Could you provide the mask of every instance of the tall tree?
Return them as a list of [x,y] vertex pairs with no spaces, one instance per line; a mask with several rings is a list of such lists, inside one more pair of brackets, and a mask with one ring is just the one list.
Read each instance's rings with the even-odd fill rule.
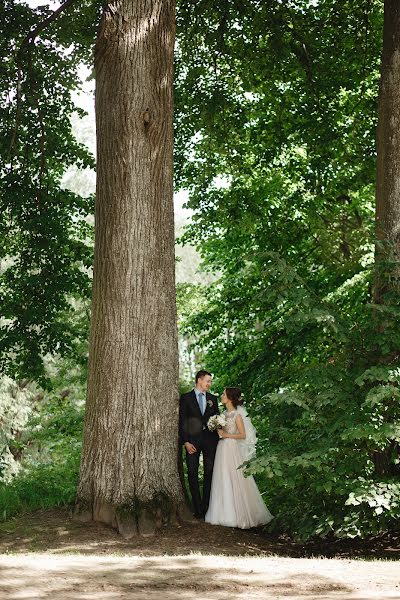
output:
[[384,271],[390,276],[385,278],[381,268],[376,280],[375,291],[375,299],[379,302],[384,300],[384,294],[394,289],[398,293],[399,277],[397,264],[400,258],[400,100],[399,90],[400,86],[400,4],[395,0],[385,0],[384,13],[383,50],[382,54],[378,125],[377,132],[377,173],[376,196],[376,217],[377,243],[376,254],[378,263],[389,260],[392,266]]
[[97,176],[94,275],[87,403],[83,451],[76,512],[83,517],[109,523],[126,536],[153,532],[158,524],[171,519],[179,509],[182,494],[176,467],[177,446],[178,366],[174,271],[173,174],[173,55],[175,32],[175,8],[173,0],[112,0],[106,3],[99,30],[95,53],[96,85]]
[[[392,336],[399,328],[400,258],[400,98],[399,94],[400,78],[400,4],[395,0],[385,0],[384,9],[383,46],[381,64],[381,74],[379,98],[377,137],[376,223],[376,233],[374,299],[377,305],[379,318],[378,329],[381,340],[379,356],[380,361],[388,365],[399,363],[398,340]],[[399,439],[389,439],[384,447],[374,452],[373,457],[376,471],[381,475],[398,474],[397,464],[399,459],[400,451]],[[393,420],[393,397],[388,397],[384,422]]]

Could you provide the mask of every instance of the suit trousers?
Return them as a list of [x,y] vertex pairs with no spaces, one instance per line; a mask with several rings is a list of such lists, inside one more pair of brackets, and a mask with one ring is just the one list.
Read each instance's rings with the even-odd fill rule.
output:
[[[212,476],[217,443],[211,443],[207,440],[203,440],[194,443],[198,451],[190,455],[187,451],[186,454],[186,461],[188,473],[188,481],[193,504],[194,513],[198,515],[204,515],[207,511],[209,503],[211,487]],[[198,474],[199,469],[200,453],[203,455],[203,467],[204,471],[203,484],[203,493],[201,498]]]

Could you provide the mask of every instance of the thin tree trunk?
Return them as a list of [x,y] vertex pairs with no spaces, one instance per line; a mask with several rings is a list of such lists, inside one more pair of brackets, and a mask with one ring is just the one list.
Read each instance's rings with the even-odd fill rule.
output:
[[[400,4],[399,0],[384,0],[384,25],[378,117],[377,140],[376,224],[376,235],[377,239],[375,255],[376,262],[374,288],[374,300],[376,304],[398,305],[400,297],[400,273],[399,269],[400,253]],[[395,473],[394,454],[399,452],[399,446],[392,441],[385,450],[377,450],[371,454],[376,473],[381,476]],[[378,335],[384,332],[388,324],[381,317],[378,328]],[[377,357],[381,363],[390,363],[394,356],[390,355]]]
[[383,52],[382,54],[377,137],[377,173],[376,196],[376,224],[377,244],[376,251],[377,273],[375,281],[374,300],[379,303],[384,302],[384,294],[399,290],[399,274],[397,264],[400,258],[400,2],[396,0],[385,0],[384,13]]
[[159,524],[174,518],[182,503],[182,493],[177,468],[178,372],[178,351],[176,321],[173,203],[173,100],[172,91],[175,20],[174,0],[114,0],[107,3],[98,35],[95,58],[96,82],[97,174],[94,278],[87,403],[83,452],[76,511],[79,516],[111,524],[126,536],[142,533],[152,533]]

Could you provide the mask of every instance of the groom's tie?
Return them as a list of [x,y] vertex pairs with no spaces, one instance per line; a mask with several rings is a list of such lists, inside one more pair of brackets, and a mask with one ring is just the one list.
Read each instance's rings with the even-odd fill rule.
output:
[[205,405],[204,407],[205,401],[204,403],[205,397],[204,399],[204,394],[202,391],[199,395],[199,405],[201,412],[202,415],[204,415],[205,409]]

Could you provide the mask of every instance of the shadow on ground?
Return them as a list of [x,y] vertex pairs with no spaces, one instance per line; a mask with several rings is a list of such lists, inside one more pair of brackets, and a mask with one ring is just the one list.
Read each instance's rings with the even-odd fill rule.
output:
[[[348,560],[349,556],[381,556],[397,558],[398,545],[394,536],[374,545],[372,539],[363,545],[326,543],[324,547],[310,544],[305,546],[261,530],[240,530],[197,523],[180,527],[165,527],[152,537],[137,537],[127,542],[112,529],[97,523],[81,524],[72,519],[69,510],[60,508],[23,515],[0,524],[0,600],[143,600],[219,600],[278,600],[400,600],[398,566],[394,560],[374,561]],[[306,557],[313,556],[338,556],[342,560]]]
[[68,508],[48,509],[20,516],[0,524],[0,554],[33,552],[70,553],[74,552],[82,554],[118,553],[149,556],[170,555],[184,555],[191,551],[206,554],[223,554],[233,556],[276,555],[294,557],[305,557],[318,556],[348,558],[352,557],[398,559],[400,555],[400,534],[395,532],[390,535],[377,537],[366,540],[335,540],[320,541],[304,544],[298,543],[285,536],[272,535],[267,530],[240,530],[232,528],[212,526],[201,522],[180,527],[166,527],[159,531],[157,535],[151,538],[138,537],[128,541],[124,540],[113,529],[97,523],[81,524],[74,521]]
[[283,598],[287,600],[323,598],[329,600],[348,598],[363,600],[361,596],[350,595],[352,588],[328,576],[315,573],[313,569],[293,571],[289,564],[278,571],[276,563],[255,559],[228,559],[224,557],[173,557],[169,556],[149,558],[119,557],[37,555],[28,557],[5,557],[0,560],[0,597],[5,600],[27,600],[33,598],[51,600],[90,600],[94,598],[135,600],[146,595],[146,599],[181,600],[198,599],[232,600],[246,598]]

